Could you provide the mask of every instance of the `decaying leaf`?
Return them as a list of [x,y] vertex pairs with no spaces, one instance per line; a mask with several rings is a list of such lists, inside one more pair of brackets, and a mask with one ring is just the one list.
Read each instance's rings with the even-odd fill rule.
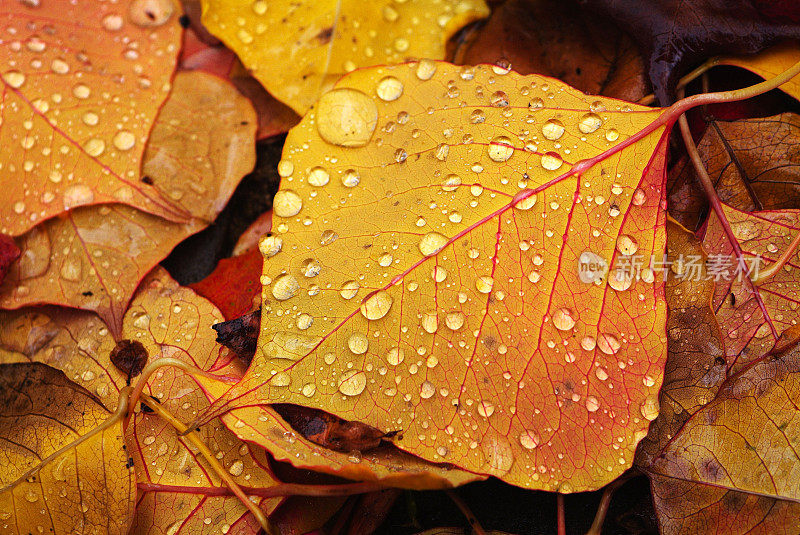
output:
[[292,405],[277,405],[273,407],[290,425],[307,439],[326,448],[347,453],[354,451],[365,452],[376,448],[381,445],[381,440],[388,437],[378,429],[359,422],[350,422],[318,410]]
[[256,351],[259,328],[261,317],[261,309],[249,313],[235,319],[216,324],[212,326],[217,334],[216,341],[227,348],[246,365],[250,364]]
[[147,351],[141,343],[137,341],[127,340],[123,339],[118,342],[112,350],[109,357],[111,362],[116,368],[127,376],[128,380],[138,376],[143,371],[148,359]]
[[710,57],[722,54],[750,54],[759,52],[786,39],[800,38],[800,24],[786,17],[783,12],[794,9],[792,2],[774,5],[774,9],[761,9],[771,3],[758,0],[657,0],[653,2],[642,2],[638,0],[579,0],[585,5],[612,19],[636,40],[648,58],[650,80],[661,103],[667,104],[674,99],[674,90],[678,79],[690,69]]
[[242,178],[255,167],[255,136],[258,119],[251,103],[237,91],[233,85],[217,77],[201,72],[182,72],[175,76],[173,93],[162,108],[155,126],[149,137],[141,171],[142,181],[152,185],[166,198],[193,217],[208,222],[213,221],[225,205]]
[[279,170],[284,178],[273,204],[274,236],[260,242],[265,259],[262,327],[257,354],[244,379],[221,398],[204,418],[235,409],[229,421],[256,428],[258,410],[242,416],[240,405],[280,402],[312,407],[389,432],[403,432],[396,446],[430,461],[451,463],[470,472],[497,476],[516,485],[566,492],[596,488],[617,477],[632,461],[634,449],[658,411],[657,399],[666,353],[664,285],[647,269],[636,279],[617,276],[623,264],[637,255],[648,260],[665,246],[663,199],[665,131],[660,110],[585,95],[553,79],[519,75],[494,66],[458,67],[441,62],[424,62],[359,70],[344,78],[288,136]]
[[203,0],[203,25],[237,53],[243,63],[270,93],[302,115],[343,74],[364,66],[400,62],[410,58],[444,59],[447,39],[464,25],[488,15],[489,11],[483,0],[428,0],[404,3],[385,1],[370,2],[330,0],[300,1],[293,0],[242,2],[235,0]]
[[649,93],[643,61],[634,42],[611,23],[586,13],[573,2],[561,0],[509,0],[496,6],[487,22],[478,32],[477,36],[456,51],[456,63],[468,65],[508,61],[519,74],[540,74],[554,77],[586,93],[603,95],[635,102]]
[[34,304],[60,304],[93,311],[100,315],[113,333],[119,333],[121,322],[129,301],[141,279],[181,241],[202,228],[203,222],[194,219],[189,223],[173,223],[126,206],[116,204],[77,208],[59,217],[53,218],[34,228],[18,239],[22,254],[0,287],[0,307],[8,309]]
[[[260,280],[262,264],[262,258],[258,250],[254,249],[237,256],[220,260],[215,270],[204,279],[189,286],[196,292],[208,299],[218,307],[226,319],[234,320],[260,306],[261,294],[261,285]],[[254,333],[257,337],[257,325]]]
[[4,196],[0,208],[0,234],[21,235],[43,220],[77,206],[98,203],[121,202],[171,219],[184,220],[188,217],[173,201],[139,180],[139,170],[147,138],[159,108],[170,90],[170,80],[180,45],[181,31],[173,8],[148,21],[142,20],[142,1],[132,0],[100,4],[62,0],[52,0],[45,2],[6,2],[1,17],[3,59],[0,64],[3,93],[2,110],[0,186]]
[[703,243],[709,255],[709,275],[717,281],[713,302],[714,309],[725,340],[725,347],[729,368],[737,370],[763,355],[772,348],[780,334],[797,323],[799,259],[796,250],[789,262],[766,280],[755,283],[750,281],[751,277],[761,275],[786,251],[790,243],[800,230],[800,213],[796,210],[779,210],[748,213],[724,206],[726,215],[746,257],[743,266],[738,263],[728,240],[715,214],[711,216]]
[[797,423],[800,413],[797,408],[800,362],[800,351],[797,344],[800,332],[793,327],[780,342],[789,348],[767,356],[728,380],[713,400],[690,417],[657,455],[648,469],[652,475],[655,504],[665,534],[694,532],[707,533],[712,525],[714,533],[794,533],[800,519],[797,484],[800,464],[797,454],[800,439]]
[[[800,46],[795,42],[790,41],[775,46],[755,55],[748,56],[726,57],[721,58],[720,64],[742,67],[766,79],[774,77],[787,69],[800,60]],[[800,81],[795,77],[779,87],[781,89],[796,99],[800,99]]]
[[62,372],[39,363],[0,364],[0,456],[3,460],[0,470],[0,510],[4,532],[20,535],[35,533],[88,533],[127,534],[133,518],[136,494],[135,479],[123,442],[121,421],[60,453],[56,453],[105,422],[112,414],[99,400],[84,388],[68,380]]

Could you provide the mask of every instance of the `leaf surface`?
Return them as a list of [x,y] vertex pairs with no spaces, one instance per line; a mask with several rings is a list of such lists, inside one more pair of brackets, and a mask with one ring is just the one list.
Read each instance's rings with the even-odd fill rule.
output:
[[[663,199],[665,131],[659,120],[663,111],[585,95],[553,79],[509,73],[496,67],[461,68],[440,62],[425,62],[361,70],[349,75],[289,134],[280,165],[284,179],[273,203],[273,239],[261,247],[265,255],[262,327],[257,354],[246,375],[205,417],[253,403],[283,402],[313,407],[387,431],[402,431],[398,447],[430,461],[451,463],[470,472],[494,475],[516,485],[567,492],[599,487],[623,472],[657,410],[657,395],[666,354],[666,311],[661,281],[606,279],[600,264],[618,266],[622,254],[659,255],[665,247]],[[257,426],[253,418],[241,417],[243,425]]]
[[256,248],[240,255],[229,258],[221,259],[215,270],[206,278],[189,286],[195,291],[208,299],[218,307],[227,320],[233,320],[259,307],[260,303],[262,257]]
[[203,21],[205,27],[235,51],[245,65],[270,93],[303,116],[319,96],[329,89],[338,78],[354,69],[371,65],[400,62],[408,58],[444,59],[446,41],[464,25],[488,15],[489,11],[483,0],[427,0],[420,2],[399,3],[387,1],[365,2],[349,0],[282,1],[244,3],[233,0],[203,0]]
[[189,216],[155,189],[138,181],[146,140],[161,104],[167,97],[180,43],[181,31],[173,7],[144,22],[144,2],[133,0],[104,4],[55,0],[41,3],[6,2],[0,22],[4,35],[0,76],[2,80],[0,148],[3,164],[0,177],[5,199],[0,208],[0,233],[21,235],[36,224],[70,208],[88,204],[120,202],[175,220],[186,220]]
[[[721,58],[720,64],[737,66],[749,70],[763,78],[768,79],[776,76],[800,60],[800,46],[795,42],[790,41],[770,48],[758,54],[748,56],[726,57]],[[779,87],[780,89],[795,98],[800,100],[800,81],[795,77]]]
[[5,532],[21,535],[43,531],[53,533],[91,533],[126,534],[133,518],[136,493],[134,474],[125,451],[120,422],[51,458],[50,456],[105,422],[112,414],[87,390],[68,380],[62,372],[39,363],[0,364],[0,456],[3,460],[0,470],[0,508]]

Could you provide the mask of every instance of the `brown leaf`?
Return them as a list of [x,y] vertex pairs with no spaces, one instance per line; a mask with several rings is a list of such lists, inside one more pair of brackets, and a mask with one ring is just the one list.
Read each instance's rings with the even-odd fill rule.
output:
[[141,343],[137,341],[127,340],[120,340],[111,352],[110,357],[111,362],[122,372],[127,375],[128,381],[132,378],[136,377],[141,373],[145,366],[148,359],[147,351]]
[[68,380],[62,372],[39,363],[0,364],[0,457],[4,460],[0,469],[0,505],[4,531],[18,535],[43,532],[54,533],[89,533],[126,534],[133,518],[136,493],[134,474],[123,442],[121,421],[75,445],[57,453],[105,422],[112,414],[98,399],[86,390]]
[[256,350],[261,317],[261,308],[238,318],[228,321],[215,324],[211,327],[216,331],[217,335],[216,341],[231,350],[235,356],[241,360],[245,365],[249,365],[252,360]]
[[387,434],[371,426],[358,422],[348,421],[322,411],[294,405],[278,404],[273,406],[277,413],[302,435],[309,440],[326,448],[336,451],[348,453],[355,450],[363,453],[378,447],[383,438],[389,438]]
[[569,0],[509,0],[495,7],[487,23],[478,31],[475,39],[467,42],[456,51],[456,63],[468,65],[486,63],[509,62],[514,70],[522,74],[540,74],[557,78],[586,93],[609,96],[635,102],[649,93],[642,59],[634,42],[611,23],[584,12],[577,3]]

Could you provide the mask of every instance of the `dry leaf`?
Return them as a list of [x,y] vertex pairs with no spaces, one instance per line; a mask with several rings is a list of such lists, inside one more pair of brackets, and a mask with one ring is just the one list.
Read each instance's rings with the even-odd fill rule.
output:
[[171,219],[186,220],[188,215],[153,188],[139,182],[139,172],[146,141],[159,108],[170,90],[170,81],[180,46],[181,33],[174,7],[150,21],[142,21],[142,2],[135,0],[99,4],[64,0],[42,2],[4,2],[3,31],[4,54],[0,69],[3,90],[0,185],[4,192],[4,202],[0,204],[0,233],[21,235],[43,220],[76,206],[119,201]]
[[242,2],[235,0],[203,0],[203,25],[236,52],[244,64],[270,93],[301,115],[345,73],[364,66],[400,62],[408,58],[444,59],[446,41],[462,26],[488,15],[489,11],[483,0],[427,0],[405,3],[386,1],[370,2],[330,0],[302,1],[293,0]]
[[[665,246],[663,199],[665,131],[658,121],[663,112],[583,94],[550,78],[520,76],[496,67],[457,67],[441,62],[425,62],[360,70],[343,79],[289,135],[279,168],[284,179],[273,203],[274,236],[260,242],[265,257],[262,329],[257,354],[246,375],[204,418],[244,405],[277,402],[309,406],[389,432],[403,432],[398,447],[433,462],[448,462],[470,472],[496,476],[516,485],[566,492],[596,488],[615,478],[630,465],[635,447],[658,412],[657,395],[666,354],[666,309],[661,281],[606,277],[602,265],[617,267],[634,253],[648,260]],[[234,410],[243,426],[258,427],[256,410],[245,416]],[[259,442],[275,454],[274,445]]]
[[97,398],[80,386],[68,380],[62,372],[39,363],[0,364],[0,457],[3,461],[0,471],[0,510],[4,532],[20,535],[43,532],[54,533],[89,533],[126,534],[132,522],[136,495],[135,478],[123,443],[121,421],[52,457],[57,452],[104,423],[112,414]]

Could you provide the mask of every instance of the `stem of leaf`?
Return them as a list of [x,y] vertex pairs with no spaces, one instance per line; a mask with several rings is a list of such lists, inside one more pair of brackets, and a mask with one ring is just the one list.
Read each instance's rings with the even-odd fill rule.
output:
[[610,505],[613,493],[626,482],[631,478],[623,475],[605,487],[594,519],[592,525],[585,535],[602,535],[602,527]]
[[[678,90],[683,88],[697,78],[702,75],[715,66],[719,65],[720,57],[714,57],[709,59],[699,66],[681,78],[680,79],[676,87]],[[637,103],[641,105],[647,105],[652,104],[655,100],[655,94],[648,94],[640,99]]]
[[107,420],[84,435],[78,438],[41,460],[38,464],[21,475],[14,481],[0,489],[0,494],[26,480],[35,473],[39,471],[42,467],[67,451],[75,448],[92,437],[103,432],[122,420],[127,413],[129,396],[131,392],[132,388],[128,386],[121,389],[117,409]]
[[455,504],[459,508],[466,518],[472,529],[472,533],[475,535],[487,535],[475,516],[464,501],[459,497],[455,491],[451,490],[447,490],[446,493]]
[[260,525],[268,535],[279,535],[278,530],[273,526],[260,508],[250,500],[239,485],[235,482],[230,474],[224,469],[210,450],[195,432],[177,419],[156,400],[149,396],[144,396],[142,402],[146,403],[156,414],[171,425],[197,447],[200,452],[212,468],[233,493],[254,516]]
[[565,508],[564,499],[564,495],[560,493],[557,493],[557,535],[566,535]]
[[[242,487],[246,495],[270,498],[288,496],[307,496],[320,497],[347,496],[372,492],[384,489],[385,485],[375,482],[358,482],[360,483],[320,485],[312,485],[288,483],[280,483],[270,487]],[[140,483],[136,486],[143,492],[168,492],[192,494],[201,494],[207,496],[235,496],[234,492],[229,488],[224,486],[218,487],[196,487],[165,485],[154,483]]]
[[[689,156],[695,169],[697,176],[713,210],[717,216],[734,251],[739,266],[745,266],[744,254],[738,241],[723,210],[722,204],[705,167],[693,138],[685,115],[681,114],[678,120],[681,133]],[[765,305],[757,289],[753,287],[755,298],[768,324],[775,339],[777,340],[778,333],[771,321]],[[685,102],[695,97],[689,97],[678,102]],[[800,62],[795,65],[800,73]],[[713,92],[707,95],[714,95]]]

